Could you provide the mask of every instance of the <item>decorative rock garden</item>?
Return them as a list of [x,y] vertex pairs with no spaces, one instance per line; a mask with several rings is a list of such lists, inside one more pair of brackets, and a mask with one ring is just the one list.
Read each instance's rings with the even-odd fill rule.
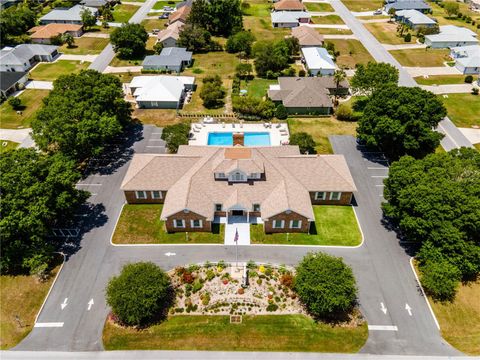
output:
[[306,314],[305,309],[292,289],[294,269],[284,266],[260,265],[250,262],[237,267],[221,262],[214,264],[208,262],[202,265],[191,265],[187,267],[179,267],[169,272],[176,296],[175,305],[171,310],[171,314],[188,314],[197,315],[201,314],[232,315],[293,314]]

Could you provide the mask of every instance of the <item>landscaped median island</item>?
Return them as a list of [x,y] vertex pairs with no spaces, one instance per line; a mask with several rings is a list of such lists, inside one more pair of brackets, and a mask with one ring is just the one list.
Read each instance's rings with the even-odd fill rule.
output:
[[[318,253],[307,255],[296,269],[266,264],[257,264],[251,261],[238,267],[221,261],[215,264],[208,263],[177,268],[161,276],[161,270],[152,263],[140,263],[127,265],[119,276],[112,279],[107,287],[107,302],[113,309],[106,322],[103,335],[104,347],[108,350],[152,350],[268,351],[357,352],[364,344],[368,335],[367,325],[355,305],[356,297],[355,281],[350,268],[343,263],[341,259]],[[141,277],[147,272],[163,285],[152,285],[159,290],[152,298],[142,291],[142,287],[151,285],[136,280],[137,275]],[[142,304],[153,304],[155,298],[173,299],[154,306],[156,311]],[[135,302],[134,309],[122,305]],[[171,286],[166,288],[165,275],[169,279]],[[142,314],[141,318],[135,318],[134,314]],[[150,319],[142,315],[151,314]]]
[[112,240],[113,244],[166,244],[189,243],[224,243],[224,224],[212,224],[212,232],[193,232],[187,233],[183,232],[171,233],[166,232],[164,221],[160,220],[160,215],[162,211],[163,205],[159,204],[142,204],[132,205],[126,204],[123,209],[116,227]]
[[312,223],[309,233],[283,233],[265,234],[262,225],[251,225],[251,242],[254,244],[271,244],[302,245],[323,245],[346,246],[356,246],[361,244],[362,238],[352,206],[339,206],[317,205],[313,207],[315,218],[315,223]]

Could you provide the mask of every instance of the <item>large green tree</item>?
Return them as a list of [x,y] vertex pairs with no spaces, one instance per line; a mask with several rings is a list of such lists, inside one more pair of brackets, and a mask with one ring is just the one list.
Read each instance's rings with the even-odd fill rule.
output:
[[230,53],[239,53],[243,54],[248,57],[251,55],[252,48],[252,44],[254,43],[256,39],[254,35],[249,31],[241,31],[229,36],[226,45],[226,50]]
[[394,85],[382,87],[372,93],[365,106],[357,130],[357,136],[369,146],[378,148],[386,154],[390,159],[395,160],[406,154],[419,158],[433,152],[439,145],[443,135],[433,130],[446,115],[446,110],[442,102],[432,93],[416,87],[398,87]]
[[310,253],[305,256],[296,268],[296,274],[294,284],[294,289],[298,294],[300,299],[312,315],[319,318],[333,319],[351,311],[355,305],[357,296],[357,291],[355,279],[351,268],[343,262],[341,258],[332,256],[319,252],[317,253]]
[[112,42],[114,50],[121,59],[132,59],[140,57],[145,54],[146,47],[146,43],[148,39],[148,34],[143,26],[139,24],[127,23],[115,29],[110,36],[110,41]]
[[218,49],[218,44],[212,40],[210,32],[199,26],[194,26],[190,24],[187,24],[182,27],[177,44],[178,46],[187,48],[189,51],[193,51],[195,53],[201,52],[205,52]]
[[200,97],[203,101],[204,106],[207,108],[218,108],[224,105],[224,98],[226,94],[226,90],[223,86],[222,81],[219,75],[214,76],[208,76],[203,79],[203,84],[202,88],[200,92]]
[[316,152],[316,144],[313,138],[309,133],[303,132],[299,132],[291,134],[290,139],[290,144],[299,146],[299,149],[301,153],[315,154]]
[[99,154],[103,151],[105,145],[116,136],[120,134],[131,121],[131,105],[125,101],[120,80],[116,76],[101,74],[93,70],[87,70],[79,73],[59,77],[54,83],[54,88],[44,100],[44,105],[37,114],[36,118],[32,123],[33,137],[36,143],[42,150],[50,152],[60,152],[80,161]]
[[480,153],[474,149],[463,148],[445,153],[431,154],[419,160],[407,155],[391,165],[389,175],[385,182],[384,197],[389,202],[383,204],[384,214],[394,222],[408,241],[418,242],[421,246],[418,256],[422,264],[431,261],[438,262],[444,259],[459,269],[462,276],[467,277],[477,274],[480,269]]
[[255,43],[253,47],[253,53],[255,58],[254,63],[257,75],[261,77],[278,77],[281,71],[289,66],[290,56],[292,50],[288,43],[284,40],[277,41],[260,41]]
[[142,262],[125,265],[119,275],[111,279],[108,284],[106,290],[106,300],[108,305],[112,308],[112,312],[117,316],[121,323],[132,326],[136,326],[145,325],[164,316],[166,311],[171,304],[173,292],[169,277],[165,272],[156,265],[150,262]]
[[26,6],[22,5],[14,6],[0,11],[0,46],[2,47],[6,45],[15,45],[23,43],[29,38],[26,34],[27,30],[35,26],[36,20],[36,14]]
[[188,145],[188,137],[190,129],[190,125],[186,123],[180,123],[178,124],[168,125],[163,129],[161,137],[166,143],[166,146],[170,153],[176,153],[180,145]]
[[358,64],[355,73],[350,83],[353,92],[360,95],[369,95],[374,91],[383,86],[392,84],[394,85],[398,84],[399,72],[394,66],[386,63],[382,63],[368,62],[368,65]]
[[240,5],[242,1],[238,0],[197,0],[193,2],[191,11],[188,18],[188,22],[193,25],[201,27],[207,30],[214,35],[224,36],[228,36],[242,29],[242,13]]
[[52,156],[45,155],[33,149],[19,149],[5,152],[0,156],[0,192],[2,198],[0,204],[0,235],[2,254],[0,261],[0,269],[2,273],[25,270],[34,273],[47,264],[52,255],[53,245],[48,238],[49,232],[54,223],[61,220],[70,218],[77,206],[84,202],[87,197],[87,193],[76,189],[75,185],[81,176],[75,167],[75,162],[59,154]]
[[86,8],[84,8],[81,12],[81,17],[83,25],[84,28],[87,29],[95,25],[97,20],[95,15],[94,15],[90,9]]

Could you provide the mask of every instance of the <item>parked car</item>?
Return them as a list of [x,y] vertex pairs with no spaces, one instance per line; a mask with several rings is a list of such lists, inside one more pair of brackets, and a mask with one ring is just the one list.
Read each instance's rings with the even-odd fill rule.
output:
[[158,34],[160,30],[158,29],[152,29],[152,33],[154,34]]
[[383,11],[382,9],[378,9],[374,11],[373,14],[374,15],[382,15]]
[[165,11],[174,11],[174,8],[173,8],[169,6],[164,6],[163,9]]
[[167,19],[169,17],[170,13],[164,13],[158,17],[160,18],[158,19]]

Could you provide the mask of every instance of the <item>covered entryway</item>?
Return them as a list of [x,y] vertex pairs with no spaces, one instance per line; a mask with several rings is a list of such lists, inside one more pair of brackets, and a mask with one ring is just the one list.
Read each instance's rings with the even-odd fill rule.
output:
[[230,215],[232,217],[240,216],[244,216],[245,214],[246,213],[242,210],[231,210]]
[[[227,217],[225,227],[225,245],[250,245],[250,226],[248,212],[244,207],[239,205],[236,205],[229,208],[227,212]],[[237,235],[237,243],[235,239]]]

